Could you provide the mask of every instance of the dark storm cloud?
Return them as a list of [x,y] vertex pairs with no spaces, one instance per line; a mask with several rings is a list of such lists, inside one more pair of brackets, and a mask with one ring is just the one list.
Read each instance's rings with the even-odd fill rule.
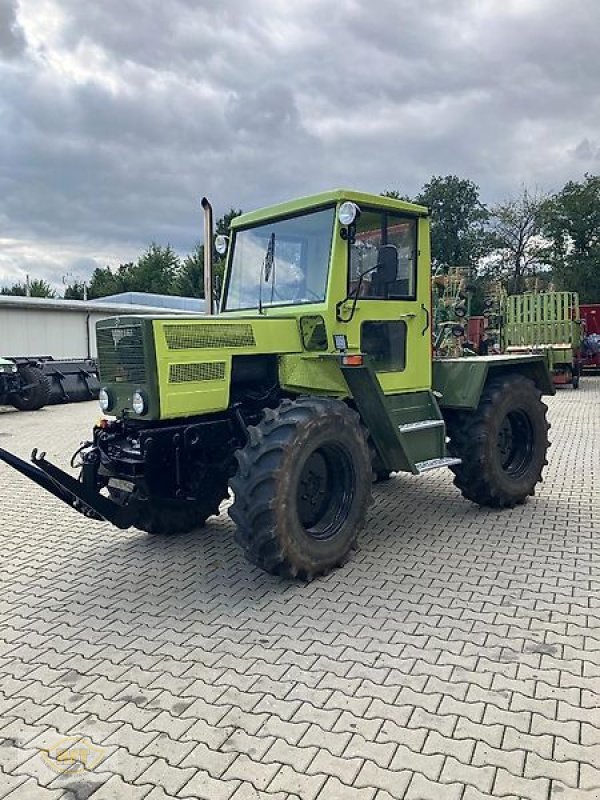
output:
[[16,9],[16,0],[0,0],[0,59],[13,59],[23,54],[25,50],[25,39],[23,31],[17,20]]
[[50,276],[74,267],[82,272],[105,260],[131,258],[151,240],[168,241],[183,252],[192,247],[202,228],[198,197],[209,194],[219,214],[231,205],[247,208],[341,184],[378,192],[388,187],[414,193],[434,173],[455,173],[476,179],[486,200],[494,201],[517,190],[522,181],[551,190],[598,167],[600,148],[600,51],[596,43],[600,9],[594,0],[543,0],[433,1],[383,0],[291,3],[287,0],[220,0],[104,0],[99,4],[73,0],[0,0],[0,151],[4,155],[0,183],[0,278],[36,270]]

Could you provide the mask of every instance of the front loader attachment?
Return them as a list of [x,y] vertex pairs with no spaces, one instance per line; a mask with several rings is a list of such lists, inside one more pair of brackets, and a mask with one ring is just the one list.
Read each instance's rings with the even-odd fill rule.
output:
[[129,528],[133,524],[136,513],[134,509],[127,506],[120,506],[98,492],[94,486],[87,486],[85,480],[78,480],[46,460],[45,453],[38,454],[37,449],[32,450],[31,464],[0,447],[0,459],[16,470],[77,511],[88,517],[109,522],[121,529]]

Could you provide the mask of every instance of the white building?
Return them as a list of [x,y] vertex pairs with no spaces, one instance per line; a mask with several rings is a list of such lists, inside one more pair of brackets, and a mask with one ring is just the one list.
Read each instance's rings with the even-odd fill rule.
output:
[[95,326],[97,321],[110,317],[137,314],[192,316],[202,312],[204,300],[137,293],[128,293],[127,295],[86,302],[81,301],[0,295],[0,357],[30,356],[51,356],[57,359],[75,359],[92,358],[96,356]]

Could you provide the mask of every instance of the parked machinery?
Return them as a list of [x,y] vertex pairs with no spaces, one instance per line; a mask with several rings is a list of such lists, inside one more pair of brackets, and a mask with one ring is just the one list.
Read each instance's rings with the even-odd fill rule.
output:
[[578,389],[582,368],[582,327],[577,293],[572,292],[548,292],[510,295],[505,300],[503,327],[503,342],[505,353],[542,353],[546,359],[555,385],[571,385],[574,389]]
[[10,359],[0,358],[0,405],[11,405],[20,410],[27,411],[38,410],[48,403],[50,395],[50,381],[44,374],[39,361],[27,359]]

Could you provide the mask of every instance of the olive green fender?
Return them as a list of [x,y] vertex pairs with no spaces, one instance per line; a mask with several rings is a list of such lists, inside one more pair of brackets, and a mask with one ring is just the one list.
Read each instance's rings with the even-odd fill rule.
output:
[[546,358],[542,355],[525,354],[527,355],[507,355],[437,359],[433,363],[433,389],[442,408],[466,409],[474,410],[478,406],[483,389],[487,381],[493,377],[508,374],[519,374],[531,379],[543,394],[550,395],[556,394],[548,367]]

